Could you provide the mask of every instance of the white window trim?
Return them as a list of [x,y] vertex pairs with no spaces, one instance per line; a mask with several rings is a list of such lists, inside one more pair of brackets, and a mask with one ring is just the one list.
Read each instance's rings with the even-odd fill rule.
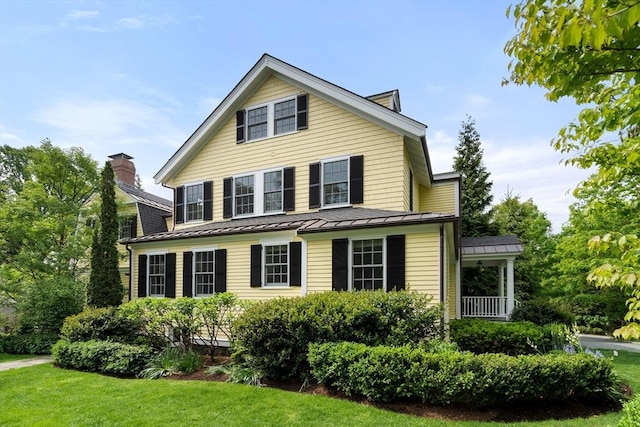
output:
[[[287,289],[291,288],[290,284],[291,264],[291,260],[290,247],[289,245],[292,241],[292,239],[261,239],[260,243],[262,247],[261,264],[261,279],[262,283],[261,288],[266,289]],[[268,285],[266,281],[266,246],[276,246],[279,245],[287,245],[287,284]]]
[[[149,251],[144,254],[147,256],[146,262],[147,264],[146,283],[146,296],[153,298],[164,298],[166,294],[166,255],[168,254],[168,250],[160,250],[156,251]],[[163,255],[165,256],[164,260],[165,264],[165,281],[164,285],[165,287],[165,295],[151,295],[150,290],[150,285],[149,281],[150,277],[150,258],[155,255]]]
[[[232,176],[232,208],[233,218],[242,218],[275,215],[284,213],[284,171],[285,167],[279,167],[238,174]],[[266,173],[280,171],[282,174],[282,187],[281,191],[282,197],[282,209],[278,211],[274,211],[264,212],[264,176]],[[254,212],[249,214],[236,214],[236,205],[235,180],[238,178],[246,177],[249,176],[254,176],[254,204]]]
[[[298,111],[297,100],[297,95],[293,95],[250,106],[245,108],[246,116],[244,128],[245,128],[246,142],[250,143],[263,140],[292,134],[298,132],[297,127],[297,115]],[[283,133],[275,135],[275,104],[287,101],[296,99],[296,110],[294,117],[295,122],[293,131]],[[253,139],[249,139],[248,111],[267,106],[267,136],[265,137]]]
[[[189,183],[184,185],[183,196],[183,213],[184,223],[190,223],[192,224],[197,223],[204,222],[204,201],[206,196],[204,192],[204,181],[200,181],[196,182]],[[189,220],[188,217],[187,188],[189,187],[196,186],[198,185],[202,185],[202,219],[193,220]]]
[[387,287],[387,240],[386,235],[363,235],[355,237],[350,237],[348,244],[348,291],[354,291],[353,282],[353,241],[367,240],[378,239],[382,239],[383,249],[382,257],[383,273],[383,287],[382,289],[386,291]]
[[[191,295],[195,298],[203,298],[215,295],[215,253],[219,248],[216,246],[212,246],[210,247],[203,247],[191,248],[192,255],[192,279],[191,283],[192,289],[192,293]],[[198,252],[213,252],[213,259],[214,267],[213,265],[214,289],[214,293],[206,295],[198,295],[196,291],[197,290],[196,277],[196,258],[195,254]]]
[[[351,164],[350,160],[353,155],[342,156],[329,158],[320,160],[321,167],[320,174],[320,195],[321,209],[331,209],[336,208],[351,207],[350,198],[351,189],[350,186],[350,172]],[[347,162],[347,202],[345,203],[333,204],[325,205],[324,200],[325,200],[324,189],[324,167],[326,163],[330,163],[344,160],[348,161]]]

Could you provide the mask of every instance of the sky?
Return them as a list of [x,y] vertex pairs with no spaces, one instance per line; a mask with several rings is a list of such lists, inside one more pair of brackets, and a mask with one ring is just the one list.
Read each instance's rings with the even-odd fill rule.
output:
[[102,165],[109,155],[123,152],[132,156],[145,190],[170,199],[173,193],[155,184],[153,176],[260,58],[264,52],[362,96],[399,89],[402,113],[427,125],[427,145],[435,174],[451,170],[461,124],[469,114],[475,121],[484,148],[484,162],[493,183],[494,204],[503,199],[508,191],[524,200],[531,198],[550,220],[556,233],[567,220],[572,191],[588,172],[562,164],[563,156],[549,145],[560,129],[576,117],[581,108],[569,99],[554,103],[547,101],[541,88],[500,84],[508,72],[504,45],[516,32],[513,21],[504,14],[511,1],[435,1],[167,1],[46,1],[0,0],[0,144],[18,147],[37,144],[46,137],[59,147],[79,146]]

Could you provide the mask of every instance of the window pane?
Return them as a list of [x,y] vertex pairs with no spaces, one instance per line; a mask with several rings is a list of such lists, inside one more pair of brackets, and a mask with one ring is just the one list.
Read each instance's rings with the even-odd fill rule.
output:
[[195,252],[194,256],[195,270],[194,274],[195,280],[195,292],[196,296],[212,295],[215,291],[214,284],[214,251],[207,251],[203,252]]
[[282,211],[282,171],[276,171],[272,172],[268,172],[264,174],[264,212],[271,212]]
[[186,217],[187,221],[199,220],[203,220],[203,184],[197,184],[199,185],[187,186],[186,189]]
[[366,239],[352,242],[353,253],[352,256],[352,273],[353,281],[352,285],[354,290],[374,290],[383,288],[384,269],[382,261],[383,259],[383,239]]
[[268,106],[261,107],[247,111],[248,135],[248,140],[267,137]]
[[343,204],[348,202],[348,161],[347,159],[334,162],[328,162],[323,164],[323,201],[324,205]]
[[265,267],[266,285],[288,285],[288,245],[274,245],[272,246],[265,246]]
[[165,292],[165,280],[164,273],[165,255],[161,254],[162,255],[150,255],[149,258],[148,277],[149,291],[149,296],[164,296]]
[[248,175],[250,176],[240,177],[235,179],[235,215],[250,214],[254,212],[254,175]]
[[296,111],[295,106],[295,99],[290,100],[274,104],[274,121],[275,119],[274,134],[280,134],[295,131],[295,115]]

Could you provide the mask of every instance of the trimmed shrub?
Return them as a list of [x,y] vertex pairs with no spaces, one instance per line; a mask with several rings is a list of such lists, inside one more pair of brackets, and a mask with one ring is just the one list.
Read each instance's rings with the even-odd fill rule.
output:
[[387,344],[394,345],[427,341],[440,335],[441,306],[430,304],[431,297],[411,292],[328,292],[293,298],[280,298],[261,302],[249,307],[242,313],[234,324],[236,336],[236,360],[244,358],[248,365],[262,372],[269,379],[285,379],[308,373],[307,351],[310,343],[338,341],[350,341],[373,345]]
[[622,411],[623,415],[616,427],[635,427],[640,426],[640,395],[636,395],[634,399],[631,400],[624,404]]
[[416,346],[391,347],[385,346],[370,347],[363,344],[342,342],[338,343],[311,344],[308,356],[312,374],[319,382],[334,387],[348,395],[363,396],[373,401],[387,402],[402,399],[440,405],[455,404],[467,404],[480,407],[516,402],[527,402],[543,400],[588,399],[608,398],[614,395],[616,380],[610,360],[585,354],[556,354],[519,356],[515,357],[499,354],[474,355],[470,353],[450,352],[430,353]]
[[456,319],[449,322],[451,341],[457,343],[460,349],[478,354],[485,353],[503,353],[509,355],[518,355],[544,353],[552,350],[552,326],[541,327],[530,322],[495,322],[477,319]]
[[108,340],[125,343],[133,343],[140,339],[139,331],[140,327],[139,323],[120,314],[116,307],[109,307],[107,308],[87,308],[79,314],[66,318],[62,327],[61,332],[62,337],[67,340],[73,342],[95,340]]
[[51,354],[52,347],[60,337],[56,334],[34,333],[25,333],[21,334],[0,335],[0,353],[19,354],[32,354],[36,355],[43,354]]
[[537,299],[523,301],[513,311],[510,318],[511,321],[527,321],[542,326],[550,324],[563,324],[569,326],[574,323],[574,316],[568,311],[555,302],[547,298],[535,298]]
[[84,301],[84,292],[80,283],[64,278],[54,278],[45,280],[30,287],[24,299],[18,306],[19,320],[18,328],[20,332],[33,332],[49,334],[58,334],[66,317],[82,312]]
[[80,342],[71,342],[64,340],[60,340],[53,347],[54,363],[60,367],[92,372],[96,372],[113,375],[132,376],[139,374],[145,367],[152,355],[152,351],[149,346],[134,345],[114,342],[93,340]]

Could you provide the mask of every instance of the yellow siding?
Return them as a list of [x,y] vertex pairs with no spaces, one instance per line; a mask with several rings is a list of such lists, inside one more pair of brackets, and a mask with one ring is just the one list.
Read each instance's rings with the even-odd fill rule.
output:
[[456,199],[458,197],[458,193],[455,182],[446,182],[448,183],[434,185],[430,188],[423,186],[419,186],[419,194],[420,196],[419,211],[424,212],[455,213]]
[[434,304],[439,302],[440,276],[439,260],[440,256],[439,251],[439,232],[435,231],[431,233],[415,234],[410,234],[406,235],[406,257],[405,261],[406,265],[406,275],[407,287],[409,290],[432,295]]
[[[345,155],[364,155],[364,202],[362,206],[382,209],[405,210],[405,199],[401,189],[403,185],[403,137],[310,94],[309,99],[309,129],[262,140],[240,144],[235,143],[236,124],[234,115],[168,185],[175,186],[212,179],[214,187],[213,221],[222,221],[223,178],[236,174],[278,167],[295,167],[296,193],[295,213],[308,212],[309,164],[327,158]],[[299,89],[272,76],[245,103],[245,107],[301,93]],[[191,225],[190,224],[175,226],[179,228]]]
[[456,267],[455,260],[447,263],[448,273],[448,302],[447,300],[449,318],[452,319],[457,317],[456,309],[456,300],[457,296],[456,289]]
[[372,99],[371,100],[387,108],[391,109],[392,105],[391,104],[391,96],[385,96],[387,97],[383,97]]
[[307,284],[307,292],[312,293],[332,290],[332,241],[328,238],[327,240],[309,241],[307,245],[307,275],[308,279]]
[[413,176],[413,206],[410,206],[410,187],[409,183],[411,175],[412,168],[409,153],[406,146],[403,147],[403,190],[404,210],[417,211],[421,211],[420,202],[420,185],[414,172]]
[[214,247],[227,250],[227,291],[236,294],[240,299],[255,300],[263,300],[283,296],[301,296],[301,287],[277,288],[250,288],[250,245],[259,243],[261,237],[252,237],[251,240],[236,238],[232,240],[210,239],[183,240],[172,242],[158,242],[153,244],[137,245],[134,254],[135,258],[133,276],[133,286],[132,299],[137,298],[138,280],[138,255],[145,254],[156,251],[165,251],[176,254],[176,297],[183,297],[183,253],[194,250]]

